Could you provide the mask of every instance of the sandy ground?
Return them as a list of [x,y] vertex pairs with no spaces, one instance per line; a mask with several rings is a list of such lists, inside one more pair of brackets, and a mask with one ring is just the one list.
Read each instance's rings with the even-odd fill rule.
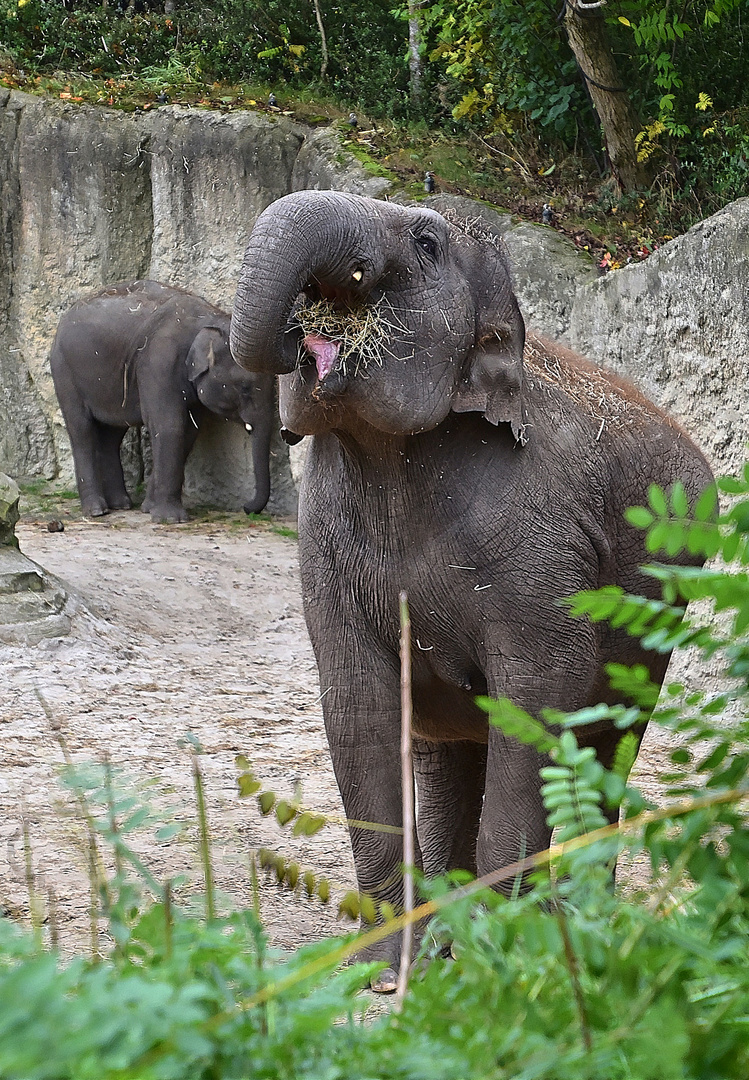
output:
[[[63,759],[58,742],[35,692],[38,687],[61,727],[75,761],[101,761],[106,755],[136,781],[156,780],[151,797],[162,810],[170,805],[189,827],[183,837],[161,845],[148,833],[136,842],[158,881],[184,872],[196,891],[201,889],[190,756],[183,743],[190,731],[201,742],[217,885],[243,904],[251,902],[248,853],[262,845],[271,846],[330,879],[335,892],[354,886],[353,870],[344,825],[330,825],[314,838],[299,840],[259,813],[254,799],[239,801],[235,755],[247,754],[264,786],[288,796],[300,782],[305,804],[327,813],[342,813],[325,743],[316,669],[301,610],[295,538],[279,535],[269,523],[249,527],[244,517],[221,523],[157,526],[136,511],[113,514],[98,522],[68,521],[63,533],[50,534],[42,523],[19,523],[17,533],[23,552],[66,582],[92,613],[76,616],[71,635],[29,647],[0,645],[0,902],[13,914],[25,914],[29,903],[22,870],[21,807],[25,806],[37,879],[56,893],[61,944],[75,947],[84,941],[88,923],[86,857],[81,824],[63,810],[57,774]],[[263,888],[264,917],[274,943],[288,948],[341,929],[333,909],[304,903],[270,885]]]
[[[163,812],[169,807],[186,826],[183,836],[160,844],[151,831],[138,835],[137,846],[157,880],[187,874],[183,895],[202,890],[189,751],[183,741],[188,731],[201,741],[217,885],[242,906],[251,903],[248,853],[262,845],[273,847],[331,881],[334,897],[327,908],[300,900],[268,883],[262,887],[263,915],[273,943],[286,949],[340,930],[335,898],[355,883],[344,825],[330,825],[313,838],[298,839],[259,813],[254,799],[237,798],[235,755],[247,754],[264,786],[286,796],[300,783],[305,805],[329,814],[343,813],[325,745],[317,674],[302,615],[295,539],[268,522],[251,526],[243,516],[179,526],[156,526],[136,510],[96,521],[68,520],[63,533],[47,532],[46,519],[27,519],[16,528],[23,552],[68,584],[89,609],[75,618],[71,635],[29,647],[0,645],[0,903],[12,916],[27,917],[28,896],[23,873],[22,812],[28,821],[37,888],[54,890],[61,944],[66,951],[86,946],[88,918],[85,830],[59,785],[62,751],[35,691],[42,693],[77,762],[100,761],[107,755],[136,782],[155,781],[150,797]],[[662,735],[649,737],[638,762],[639,779],[649,794],[657,791],[657,774],[667,759]]]

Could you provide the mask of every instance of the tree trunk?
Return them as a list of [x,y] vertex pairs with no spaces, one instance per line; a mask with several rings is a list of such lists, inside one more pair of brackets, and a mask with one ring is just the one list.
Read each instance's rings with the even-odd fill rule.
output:
[[417,103],[421,95],[422,70],[421,53],[421,36],[418,15],[418,10],[421,5],[420,0],[408,0],[409,51],[410,94],[412,102]]
[[319,4],[319,0],[313,0],[314,9],[321,40],[321,48],[322,58],[320,72],[320,78],[323,82],[326,77],[329,59],[326,35]]
[[582,74],[601,125],[605,147],[614,179],[622,191],[628,192],[650,186],[649,170],[644,162],[638,162],[635,138],[641,126],[626,89],[622,86],[608,37],[602,8],[606,0],[586,4],[583,0],[566,0],[565,22],[569,43]]

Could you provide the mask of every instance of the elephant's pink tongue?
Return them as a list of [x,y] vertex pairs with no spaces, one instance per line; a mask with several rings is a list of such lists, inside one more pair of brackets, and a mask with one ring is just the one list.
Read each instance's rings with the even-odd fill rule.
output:
[[319,380],[323,381],[334,367],[337,360],[341,343],[332,341],[317,334],[311,333],[305,336],[303,343],[306,350],[314,357]]

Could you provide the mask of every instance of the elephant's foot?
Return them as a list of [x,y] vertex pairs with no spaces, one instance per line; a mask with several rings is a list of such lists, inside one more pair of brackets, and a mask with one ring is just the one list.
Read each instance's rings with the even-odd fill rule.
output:
[[81,501],[82,512],[84,517],[96,517],[106,515],[110,509],[103,497],[98,496],[85,499]]
[[393,967],[388,967],[373,976],[370,982],[370,989],[376,993],[394,993],[397,987],[398,974]]
[[110,510],[128,510],[132,508],[132,501],[126,493],[121,495],[113,496],[107,498],[107,504]]
[[[401,952],[401,934],[397,933],[392,936],[361,949],[356,955],[355,960],[362,963],[383,962],[387,965],[370,979],[370,989],[376,993],[391,993],[395,991],[397,986]],[[418,943],[414,941],[414,946],[418,948]]]
[[150,510],[151,519],[155,523],[163,523],[167,524],[178,523],[183,523],[189,521],[189,516],[180,503],[160,503],[151,505]]

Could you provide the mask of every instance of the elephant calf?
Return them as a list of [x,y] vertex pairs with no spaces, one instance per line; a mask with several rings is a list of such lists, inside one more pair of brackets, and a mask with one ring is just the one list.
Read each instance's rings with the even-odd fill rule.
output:
[[251,428],[256,494],[244,509],[250,514],[264,509],[270,494],[269,455],[275,408],[275,389],[272,375],[249,374],[234,363],[228,345],[230,316],[193,293],[153,281],[138,280],[115,284],[79,301],[61,317],[49,360],[55,388],[72,447],[77,484],[84,514],[91,517],[131,506],[120,461],[120,445],[128,427],[146,425],[152,441],[153,468],[142,509],[158,522],[181,522],[188,519],[182,503],[184,465],[207,411]]
[[[568,711],[611,699],[606,663],[644,664],[660,684],[669,658],[645,650],[622,630],[569,617],[559,600],[577,591],[611,584],[653,598],[659,586],[640,569],[648,559],[641,534],[624,520],[626,507],[646,501],[651,483],[667,488],[680,479],[692,500],[712,481],[706,461],[681,428],[628,383],[556,346],[526,336],[498,233],[485,223],[335,192],[298,192],[273,203],[258,219],[245,254],[230,333],[233,355],[248,370],[279,373],[281,420],[294,433],[312,435],[300,495],[299,540],[305,614],[320,671],[326,732],[348,819],[397,827],[386,831],[350,829],[359,886],[381,901],[402,902],[398,592],[408,590],[413,631],[413,694],[420,858],[427,874],[458,868],[487,873],[546,848],[549,839],[536,751],[505,736],[475,704],[475,695],[507,696],[535,715],[546,706]],[[400,942],[397,934],[371,947],[366,957],[387,962],[376,988],[394,988]],[[600,723],[577,732],[610,765],[620,733]]]

